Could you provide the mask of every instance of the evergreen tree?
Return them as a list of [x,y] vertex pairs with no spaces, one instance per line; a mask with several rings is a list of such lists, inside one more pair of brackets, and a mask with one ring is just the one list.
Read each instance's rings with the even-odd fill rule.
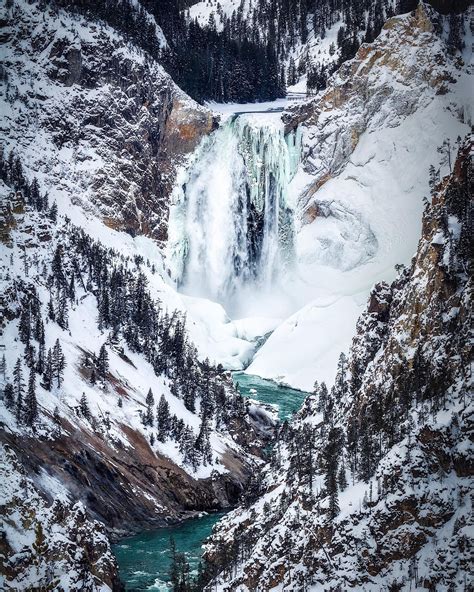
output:
[[68,296],[72,302],[73,301],[74,301],[76,296],[75,281],[75,276],[74,272],[72,272],[68,290]]
[[20,314],[19,329],[19,333],[20,341],[25,344],[29,344],[31,336],[31,313],[30,304],[28,300],[24,299],[22,309]]
[[3,354],[1,359],[0,362],[0,375],[2,375],[4,380],[6,379],[7,364],[5,354]]
[[29,378],[28,389],[27,394],[24,401],[24,423],[29,426],[33,426],[38,417],[38,409],[36,396],[35,375],[35,370],[31,368]]
[[48,216],[51,221],[51,222],[56,223],[57,221],[58,212],[58,208],[56,202],[53,202],[53,203],[50,208],[48,214]]
[[59,388],[62,383],[64,371],[66,364],[65,357],[62,351],[60,344],[59,339],[57,339],[53,348],[52,357],[52,374],[53,378],[56,382],[56,386]]
[[9,382],[4,386],[3,398],[7,409],[11,410],[14,408],[15,402],[14,390],[13,385]]
[[63,329],[68,329],[68,319],[69,315],[68,308],[68,297],[67,292],[64,286],[59,293],[57,311],[56,316],[56,320],[59,326]]
[[63,260],[62,247],[59,243],[56,247],[52,262],[52,268],[53,278],[57,286],[58,292],[64,286],[65,282],[65,276],[63,266]]
[[154,405],[154,398],[153,393],[151,388],[150,388],[147,394],[146,399],[146,405],[150,407]]
[[338,459],[343,442],[342,438],[343,438],[342,430],[340,428],[332,427],[329,431],[326,445],[324,451],[324,455],[326,468],[325,475],[325,484],[328,496],[329,496],[329,515],[332,520],[336,516],[339,510],[338,495],[338,484],[337,480],[338,466]]
[[198,464],[198,460],[196,450],[194,446],[195,440],[193,430],[189,426],[185,426],[182,432],[179,444],[179,448],[180,452],[183,456],[184,463],[190,466],[195,470]]
[[18,358],[14,368],[13,375],[13,382],[15,398],[16,410],[16,414],[17,422],[21,423],[23,415],[23,400],[24,386],[21,360],[22,359]]
[[107,350],[104,343],[100,349],[99,354],[97,360],[97,369],[99,374],[104,381],[109,370],[109,358]]
[[47,306],[48,314],[48,318],[52,321],[54,322],[56,320],[56,316],[53,302],[51,293],[50,295],[50,298],[48,302],[48,308]]
[[328,390],[326,385],[325,382],[322,382],[319,388],[319,395],[318,399],[317,410],[319,413],[323,413],[326,407],[328,399]]
[[43,339],[40,343],[38,353],[38,358],[36,364],[36,372],[41,375],[43,374],[45,367],[45,349],[44,336]]
[[46,390],[50,391],[52,387],[53,383],[53,357],[51,349],[48,349],[44,368],[42,385]]
[[201,424],[200,431],[194,445],[201,455],[202,460],[204,465],[212,463],[212,451],[210,443],[210,436],[208,422],[206,417],[204,417]]
[[80,400],[79,407],[81,415],[87,420],[90,421],[91,417],[91,414],[87,398],[84,392],[83,393]]
[[169,435],[171,426],[171,421],[169,409],[169,405],[163,394],[161,395],[157,409],[157,424],[158,432],[157,436],[159,441],[164,442]]

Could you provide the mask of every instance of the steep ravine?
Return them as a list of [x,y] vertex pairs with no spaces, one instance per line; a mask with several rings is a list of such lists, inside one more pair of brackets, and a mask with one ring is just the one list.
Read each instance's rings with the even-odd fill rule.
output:
[[[129,591],[148,590],[172,590],[169,581],[171,560],[170,537],[175,541],[177,552],[185,554],[193,576],[197,574],[198,565],[202,558],[203,549],[202,544],[210,535],[215,524],[223,517],[222,513],[213,514],[205,513],[202,517],[186,519],[178,525],[155,529],[148,529],[136,536],[122,539],[112,547],[118,562],[120,577]],[[252,406],[255,420],[273,431],[278,421],[276,410],[279,409],[279,422],[289,419],[294,412],[298,411],[308,393],[297,391],[242,373],[234,373],[233,378],[243,396],[252,400]],[[269,439],[265,445],[269,446],[273,445],[273,439]],[[260,409],[255,403],[261,403]],[[241,495],[237,501],[241,503]]]

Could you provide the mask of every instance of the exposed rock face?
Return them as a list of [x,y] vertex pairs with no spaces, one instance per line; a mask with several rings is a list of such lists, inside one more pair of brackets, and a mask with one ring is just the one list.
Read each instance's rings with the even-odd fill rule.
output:
[[145,234],[159,240],[165,240],[169,193],[175,178],[176,167],[217,124],[210,112],[198,105],[183,93],[156,62],[129,44],[112,29],[60,10],[55,11],[46,5],[15,0],[11,9],[2,8],[4,44],[2,50],[3,105],[2,134],[8,146],[20,154],[23,162],[61,204],[66,198],[64,189],[73,201],[101,216],[108,225],[135,234]]
[[[90,515],[101,522],[113,539],[174,523],[201,511],[221,510],[236,505],[252,469],[237,455],[230,452],[227,461],[229,473],[217,474],[213,478],[201,479],[194,478],[167,458],[153,451],[144,436],[126,425],[121,426],[131,445],[118,447],[98,434],[82,429],[63,418],[62,423],[62,435],[56,435],[53,439],[11,435],[0,429],[0,441],[15,451],[26,475],[47,475],[62,485],[72,498],[82,500]],[[48,498],[48,489],[42,491],[41,478],[36,488]]]
[[[461,74],[473,67],[458,58],[450,56],[441,32],[441,16],[435,13],[429,5],[422,2],[412,14],[393,17],[387,21],[381,33],[373,43],[362,45],[353,59],[343,64],[330,80],[327,89],[311,102],[290,109],[283,117],[288,131],[302,124],[304,135],[304,169],[315,178],[302,197],[302,206],[308,205],[303,215],[303,222],[310,223],[317,214],[317,207],[310,201],[313,194],[330,178],[338,175],[350,159],[362,133],[384,127],[396,127],[404,118],[433,101],[437,95],[448,93]],[[469,26],[469,12],[463,16],[465,28]]]
[[[443,180],[424,215],[422,237],[410,268],[403,270],[393,285],[379,284],[371,294],[366,312],[360,318],[347,365],[340,365],[334,388],[324,402],[321,394],[309,397],[298,417],[282,436],[272,468],[266,470],[263,496],[249,511],[241,507],[223,520],[211,538],[206,552],[211,572],[220,574],[207,589],[268,591],[272,589],[334,591],[357,589],[367,591],[425,589],[463,589],[474,575],[469,555],[468,533],[473,524],[470,495],[474,482],[474,466],[472,462],[472,380],[469,370],[472,359],[472,339],[469,318],[472,302],[472,283],[473,141],[471,136],[461,149],[452,174]],[[329,470],[336,454],[338,472],[335,503]]]
[[41,496],[31,479],[27,477],[12,448],[2,445],[0,449],[0,493],[2,520],[2,537],[0,544],[2,559],[0,582],[3,590],[65,590],[81,592],[85,590],[122,591],[123,587],[118,576],[118,568],[103,525],[89,518],[82,503],[74,501],[58,494],[50,504]]

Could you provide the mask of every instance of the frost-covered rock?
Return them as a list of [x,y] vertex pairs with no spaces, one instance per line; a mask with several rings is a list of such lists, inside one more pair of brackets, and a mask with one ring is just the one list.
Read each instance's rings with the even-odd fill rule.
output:
[[7,150],[14,149],[21,157],[24,165],[38,176],[42,188],[54,194],[62,211],[67,211],[70,201],[101,218],[111,227],[164,240],[167,234],[168,196],[174,182],[176,167],[217,124],[211,113],[194,102],[177,87],[157,62],[128,42],[123,36],[101,22],[96,22],[46,3],[16,0],[2,7],[2,54],[1,133]]
[[100,522],[90,519],[82,503],[59,494],[51,500],[46,500],[39,492],[10,447],[2,444],[0,448],[0,497],[2,520],[2,539],[0,545],[2,557],[2,569],[0,575],[0,585],[2,589],[12,591],[37,589],[102,592],[124,590],[118,576],[118,568],[104,527]]
[[[362,45],[353,59],[343,64],[331,79],[327,89],[311,103],[291,108],[284,117],[287,131],[301,124],[305,132],[305,170],[313,176],[314,180],[306,190],[302,198],[308,202],[305,212],[306,224],[318,215],[318,201],[310,201],[313,194],[329,179],[339,174],[347,163],[359,141],[360,136],[366,131],[371,132],[383,127],[396,127],[411,114],[424,108],[439,96],[451,93],[458,95],[453,101],[452,108],[457,110],[461,120],[470,123],[472,115],[469,108],[469,86],[465,77],[472,67],[469,61],[470,47],[464,56],[450,54],[447,49],[445,29],[447,20],[436,12],[426,3],[420,2],[418,8],[412,13],[391,18],[385,24],[381,33],[373,43]],[[469,28],[469,11],[462,15],[462,30]],[[470,37],[466,30],[467,45]]]

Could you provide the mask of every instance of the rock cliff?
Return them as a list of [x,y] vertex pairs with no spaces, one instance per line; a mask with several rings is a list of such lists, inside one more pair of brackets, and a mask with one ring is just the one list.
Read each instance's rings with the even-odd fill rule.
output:
[[[311,222],[318,214],[318,202],[310,200],[319,188],[330,179],[339,175],[349,161],[363,132],[372,132],[383,127],[394,128],[416,111],[422,109],[442,95],[459,92],[459,88],[464,86],[463,75],[472,70],[472,64],[467,63],[456,53],[452,54],[447,50],[444,18],[434,11],[429,4],[421,2],[413,13],[392,17],[385,24],[380,35],[370,44],[362,44],[354,58],[343,64],[329,81],[327,89],[321,93],[311,102],[291,108],[283,117],[287,131],[301,125],[304,132],[304,169],[315,178],[306,189],[300,201],[306,208],[303,216],[306,223]],[[452,109],[458,110],[460,119],[469,123],[470,114],[461,107],[455,105],[464,94],[468,105],[468,91],[461,88],[461,93],[453,102]],[[462,15],[463,30],[470,27],[468,11]]]
[[80,591],[93,590],[121,592],[123,587],[119,579],[116,561],[111,551],[105,528],[99,522],[90,520],[83,505],[59,493],[49,502],[42,497],[11,448],[2,444],[0,451],[0,482],[2,521],[2,538],[0,542],[0,552],[2,556],[2,569],[0,580],[2,589],[11,591],[40,589]]
[[108,26],[56,7],[52,4],[15,0],[10,7],[2,6],[2,127],[1,132],[7,149],[13,149],[21,156],[24,166],[37,175],[43,188],[58,200],[58,205],[66,210],[70,200],[103,219],[110,226],[133,234],[143,234],[165,241],[167,234],[168,197],[178,167],[204,136],[218,125],[209,111],[199,106],[180,90],[156,62]]

